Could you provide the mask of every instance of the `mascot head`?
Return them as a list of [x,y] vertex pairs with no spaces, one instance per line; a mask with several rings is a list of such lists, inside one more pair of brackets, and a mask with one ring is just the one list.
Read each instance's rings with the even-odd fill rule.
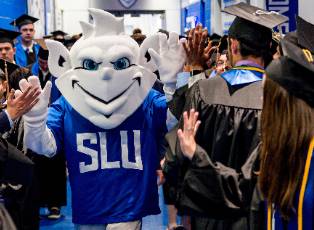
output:
[[93,19],[93,24],[81,22],[83,35],[73,46],[69,52],[61,43],[50,40],[46,42],[50,53],[48,61],[50,72],[57,78],[56,84],[61,93],[76,111],[95,125],[105,129],[111,129],[117,127],[127,118],[140,106],[155,82],[156,78],[154,74],[147,69],[140,66],[140,49],[137,43],[129,36],[124,34],[124,29],[123,20],[115,17],[109,13],[98,9],[88,9]]

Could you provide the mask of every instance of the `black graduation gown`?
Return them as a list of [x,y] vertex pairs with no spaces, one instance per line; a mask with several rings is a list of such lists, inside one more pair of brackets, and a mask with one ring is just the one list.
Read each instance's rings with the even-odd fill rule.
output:
[[10,123],[7,115],[4,111],[0,111],[0,133],[3,133],[9,131],[11,127],[10,128]]
[[[27,225],[27,219],[29,222],[29,214],[32,213],[32,210],[27,210],[28,215],[24,217],[22,214],[22,211],[24,207],[24,200],[28,193],[27,191],[31,186],[33,182],[33,174],[34,166],[32,161],[21,152],[5,140],[0,137],[0,169],[1,173],[0,177],[1,183],[7,186],[4,190],[1,191],[1,195],[4,197],[5,205],[13,220],[15,224],[18,229],[38,229],[39,225],[32,220]],[[8,221],[4,221],[1,223],[11,226],[0,228],[3,229],[14,229],[11,221],[4,210],[1,211],[3,218],[7,215]],[[5,209],[2,206],[1,209]],[[38,220],[38,214],[37,217]]]
[[[185,158],[181,153],[175,129],[167,134],[167,138],[169,146],[166,156],[166,164],[164,168],[167,180],[169,176],[177,190],[176,197],[176,205],[180,214],[196,216],[192,229],[248,229],[249,222],[248,218],[251,198],[257,177],[251,175],[258,154],[259,136],[259,120],[262,107],[262,85],[261,81],[234,86],[230,86],[222,77],[218,76],[213,78],[199,81],[191,88],[179,95],[186,99],[183,111],[194,107],[198,112],[201,123],[196,137],[197,147],[195,155],[191,161]],[[177,108],[173,104],[172,109],[175,115],[182,113],[182,105]],[[178,124],[182,127],[182,118]]]

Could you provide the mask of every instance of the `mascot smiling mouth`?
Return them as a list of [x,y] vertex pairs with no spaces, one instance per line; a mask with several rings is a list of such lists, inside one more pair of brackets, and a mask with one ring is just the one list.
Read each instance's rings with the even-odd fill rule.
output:
[[[78,80],[72,80],[72,86],[73,90],[76,84],[81,90],[94,99],[98,101],[107,105],[117,99],[129,90],[132,85],[137,81],[140,87],[141,85],[141,77],[136,77],[130,85],[124,90],[119,94],[108,101],[106,101],[92,94],[88,91],[85,89],[80,85]],[[107,118],[108,118],[113,114],[108,114],[110,115],[103,115]]]

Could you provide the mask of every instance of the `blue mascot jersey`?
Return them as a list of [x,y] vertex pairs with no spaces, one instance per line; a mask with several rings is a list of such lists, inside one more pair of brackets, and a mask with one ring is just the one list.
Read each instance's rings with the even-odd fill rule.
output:
[[159,162],[159,156],[162,140],[166,132],[166,101],[165,96],[152,89],[141,106],[117,128],[105,130],[94,125],[75,111],[62,95],[49,109],[47,125],[54,135],[59,151],[65,151],[72,194],[72,200],[73,222],[77,224],[104,224],[137,220],[145,216],[160,213],[158,202],[158,193],[156,172]]

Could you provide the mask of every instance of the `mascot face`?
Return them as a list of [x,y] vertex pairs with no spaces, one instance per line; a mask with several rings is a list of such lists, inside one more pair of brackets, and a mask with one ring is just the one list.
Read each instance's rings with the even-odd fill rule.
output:
[[58,78],[56,84],[61,93],[76,111],[95,125],[105,129],[111,129],[118,126],[140,106],[155,82],[156,78],[152,72],[138,65],[140,50],[136,42],[131,38],[123,34],[123,21],[104,11],[90,8],[90,12],[93,17],[94,25],[86,23],[81,23],[83,31],[83,37],[74,44],[69,53],[62,44],[55,41],[49,41],[47,44],[50,53],[48,62],[51,73]]

